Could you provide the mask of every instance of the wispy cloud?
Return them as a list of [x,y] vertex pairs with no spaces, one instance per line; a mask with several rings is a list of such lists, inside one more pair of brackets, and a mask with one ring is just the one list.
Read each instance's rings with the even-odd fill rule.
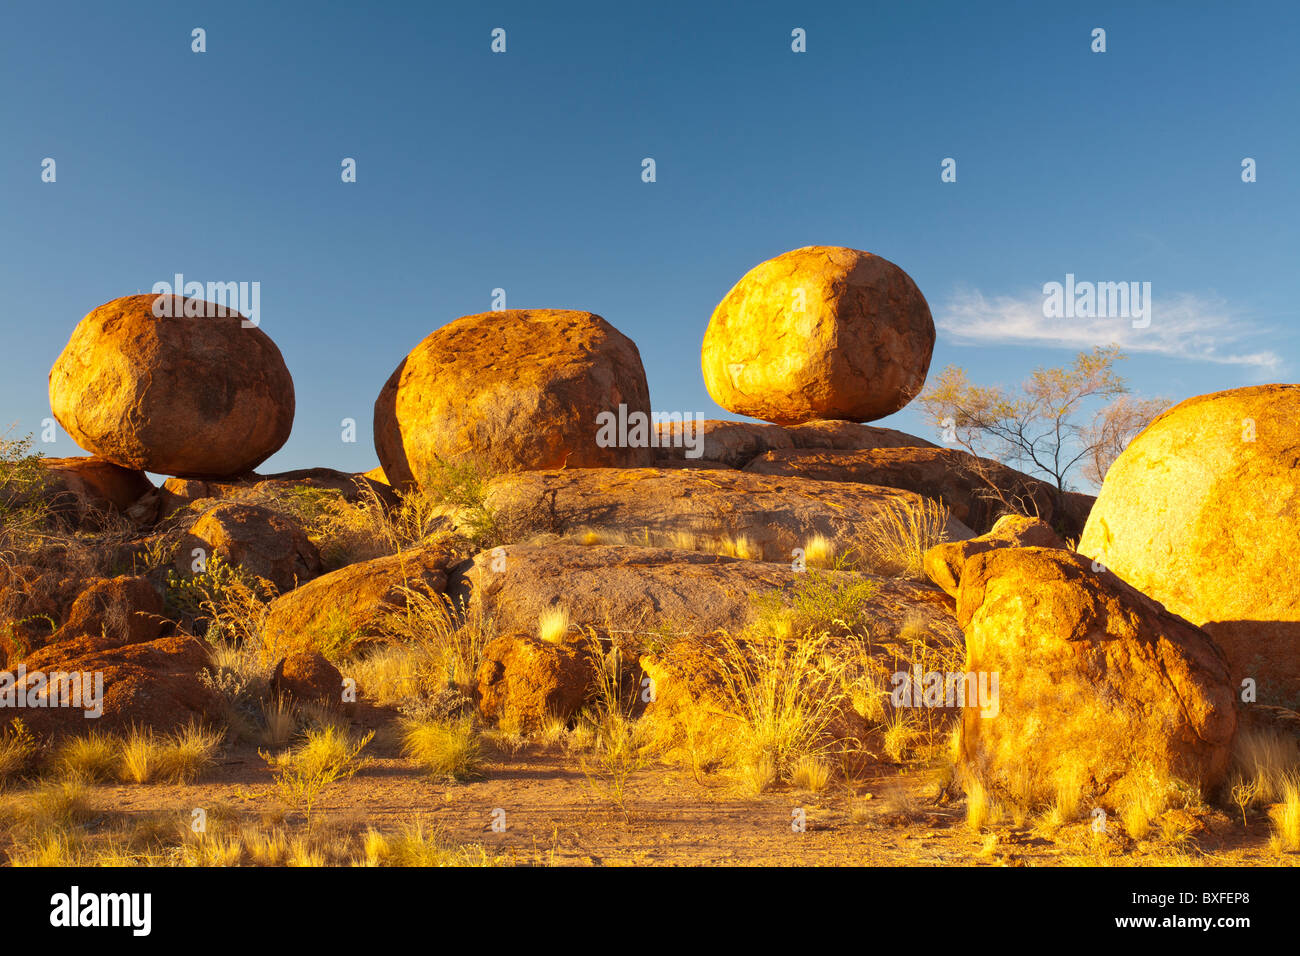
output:
[[936,314],[936,327],[955,342],[967,344],[1032,344],[1076,350],[1114,344],[1131,353],[1152,353],[1186,360],[1252,367],[1262,374],[1278,372],[1283,358],[1273,350],[1259,348],[1258,339],[1269,331],[1237,313],[1222,300],[1185,293],[1153,297],[1150,325],[1136,329],[1128,318],[1046,318],[1043,313],[1044,296],[1039,290],[1020,296],[987,297],[977,290],[958,290]]

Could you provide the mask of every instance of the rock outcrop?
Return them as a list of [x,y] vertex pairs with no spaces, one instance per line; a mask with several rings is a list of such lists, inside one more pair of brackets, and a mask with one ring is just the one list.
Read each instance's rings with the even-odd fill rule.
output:
[[[503,476],[488,483],[487,503],[509,524],[519,524],[528,530],[563,534],[594,530],[624,536],[626,543],[680,546],[679,541],[689,539],[717,550],[717,545],[745,543],[754,558],[777,562],[792,561],[794,551],[818,534],[830,539],[844,552],[885,509],[916,508],[922,496],[901,489],[722,470],[654,469],[567,469],[556,471],[533,471]],[[973,532],[957,519],[948,519],[947,540],[972,538]]]
[[1094,572],[1089,558],[1060,549],[1000,547],[971,555],[961,572],[956,614],[966,638],[966,671],[997,687],[993,700],[963,710],[960,761],[963,771],[1025,801],[1043,803],[1067,792],[1114,810],[1152,790],[1180,782],[1208,793],[1226,777],[1237,720],[1235,696],[1222,652],[1205,633],[1108,572]]
[[993,460],[978,458],[960,450],[941,448],[891,447],[849,451],[789,449],[767,452],[747,464],[744,470],[759,474],[799,476],[818,480],[862,483],[909,490],[945,503],[955,518],[977,531],[988,530],[997,518],[1015,508],[1017,513],[1032,512],[1050,524],[1053,518],[1056,495],[1054,487]]
[[516,634],[496,638],[486,646],[477,676],[476,698],[482,715],[490,721],[515,731],[525,733],[537,730],[552,718],[568,722],[581,707],[594,680],[594,669],[590,654],[579,644],[546,642],[526,634]]
[[301,526],[285,515],[269,508],[227,501],[216,505],[204,513],[182,539],[175,560],[177,570],[183,575],[192,573],[197,552],[202,552],[204,566],[216,555],[229,564],[239,566],[254,576],[270,581],[279,591],[288,591],[318,576],[322,569],[320,554]]
[[[720,629],[738,634],[755,616],[754,596],[767,592],[791,593],[808,578],[806,573],[793,570],[792,565],[751,561],[693,551],[645,547],[563,544],[511,545],[477,555],[464,575],[471,589],[470,601],[489,611],[503,629],[524,631],[534,628],[543,610],[562,606],[574,624],[588,627],[605,636],[609,631],[647,633],[661,631],[704,637]],[[876,589],[867,606],[873,633],[883,637],[916,622],[936,631],[954,628],[951,600],[927,584],[849,572],[824,572],[842,583],[871,582]]]
[[926,551],[923,557],[923,565],[926,575],[954,599],[959,594],[962,571],[967,561],[976,554],[999,548],[1015,548],[1036,547],[1066,549],[1066,545],[1048,525],[1039,520],[1017,515],[1008,515],[999,519],[988,533],[968,540],[942,543]]
[[457,560],[452,551],[436,544],[342,567],[276,598],[271,604],[264,627],[265,644],[283,657],[297,652],[320,651],[329,657],[384,639],[382,624],[385,614],[404,607],[411,592],[435,596],[445,593],[448,566]]

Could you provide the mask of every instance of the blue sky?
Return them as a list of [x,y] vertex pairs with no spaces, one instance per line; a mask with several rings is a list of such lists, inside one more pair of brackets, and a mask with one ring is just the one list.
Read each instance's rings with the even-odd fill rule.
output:
[[[67,3],[8,4],[0,15],[0,274],[6,294],[5,345],[0,354],[0,418],[36,434],[48,412],[47,372],[79,319],[98,304],[172,278],[261,282],[261,327],[277,342],[296,381],[297,415],[291,440],[260,471],[320,465],[362,471],[376,464],[370,430],[373,399],[399,360],[426,334],[460,315],[489,310],[493,288],[505,288],[509,307],[579,308],[600,313],[639,344],[655,408],[726,417],[703,387],[698,350],[712,308],[742,274],[761,260],[807,244],[844,245],[876,252],[904,267],[927,297],[940,330],[931,370],[960,363],[977,382],[1016,384],[1036,366],[1066,364],[1079,348],[1118,339],[1132,357],[1123,367],[1138,394],[1174,398],[1268,381],[1297,381],[1300,358],[1295,306],[1300,245],[1300,8],[1293,3],[945,3],[547,4]],[[1123,319],[1043,320],[1041,287],[1070,273],[1081,280],[1151,282],[1152,325],[1137,331]],[[929,435],[917,412],[906,408],[883,424]],[[61,430],[46,455],[80,454]],[[342,158],[357,159],[357,183],[340,182]],[[943,158],[957,160],[957,183],[939,181]],[[358,421],[357,443],[341,442],[341,419]],[[1106,53],[1090,52],[1092,28],[1106,29]],[[192,28],[206,29],[207,53],[191,52]],[[807,53],[791,52],[793,28],[807,30]],[[491,30],[506,29],[506,53],[491,53]],[[656,159],[657,182],[641,182],[642,158]],[[1257,182],[1241,182],[1242,158],[1256,160]],[[41,182],[43,158],[56,159],[57,182]]]

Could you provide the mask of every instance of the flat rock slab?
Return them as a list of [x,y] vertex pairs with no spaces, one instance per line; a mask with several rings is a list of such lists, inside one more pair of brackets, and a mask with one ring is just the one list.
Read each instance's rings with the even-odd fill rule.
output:
[[929,441],[897,430],[845,421],[815,421],[789,427],[766,423],[716,420],[706,420],[686,426],[682,423],[664,422],[657,428],[658,458],[690,464],[702,461],[722,464],[734,468],[743,468],[747,463],[768,451],[793,448],[846,450],[897,447],[938,447]]
[[943,502],[957,519],[978,530],[988,530],[1002,513],[1036,513],[1044,522],[1052,523],[1056,491],[1044,482],[990,459],[981,459],[955,448],[884,447],[868,449],[781,449],[767,452],[747,464],[745,470],[761,474],[799,476],[818,480],[876,484],[909,490]]
[[[775,590],[792,591],[806,576],[786,564],[756,562],[686,550],[603,545],[560,544],[506,546],[479,554],[461,570],[470,589],[470,603],[495,611],[501,632],[536,631],[539,615],[547,608],[564,607],[575,625],[589,625],[604,633],[623,631],[644,633],[664,628],[678,634],[704,636],[721,629],[738,633],[754,615],[753,595]],[[868,603],[872,637],[883,640],[896,634],[912,620],[935,632],[955,631],[952,600],[936,587],[929,584],[848,572],[823,572],[843,582],[873,581],[879,589]]]
[[[843,551],[886,508],[918,507],[923,499],[913,492],[885,487],[716,470],[662,469],[569,469],[517,473],[492,480],[487,496],[488,506],[539,531],[560,534],[597,529],[643,540],[634,542],[661,546],[671,535],[690,535],[709,543],[746,538],[761,559],[785,563],[816,534],[830,539]],[[947,540],[963,540],[975,534],[959,520],[949,519]]]

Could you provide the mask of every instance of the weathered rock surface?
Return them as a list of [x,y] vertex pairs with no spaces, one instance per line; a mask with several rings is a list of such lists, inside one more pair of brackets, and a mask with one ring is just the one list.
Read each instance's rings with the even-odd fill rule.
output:
[[496,638],[486,646],[477,678],[476,696],[481,714],[490,721],[521,732],[535,731],[550,719],[570,720],[581,707],[593,682],[594,672],[591,656],[577,644],[548,643],[526,634],[515,634]]
[[259,497],[271,499],[303,489],[338,493],[345,501],[356,502],[375,495],[385,507],[396,507],[399,503],[397,496],[387,484],[362,475],[325,468],[315,468],[267,475],[251,474],[224,481],[168,478],[161,487],[161,516],[165,517],[200,500],[249,500],[254,504]]
[[[259,327],[242,327],[243,318],[235,313],[197,317],[155,317],[155,302],[170,299],[173,315],[184,312],[184,301],[178,297],[136,295],[116,299],[91,311],[78,325],[49,374],[50,400],[55,417],[77,444],[101,458],[128,469],[180,476],[217,477],[244,474],[275,452],[288,439],[294,415],[293,383],[278,348]],[[216,304],[201,303],[215,312]]]
[[103,648],[153,640],[161,636],[168,624],[161,596],[147,578],[138,576],[119,576],[91,580],[72,604],[67,619],[54,638],[55,642],[64,643],[76,638],[87,637],[99,642],[95,646]]
[[407,589],[434,595],[445,593],[448,566],[456,560],[454,553],[440,545],[431,545],[394,555],[348,565],[279,596],[271,603],[264,629],[266,645],[284,657],[295,652],[321,651],[329,655],[383,639],[381,623],[385,613],[405,606]]
[[[223,705],[218,695],[198,677],[210,664],[206,647],[193,637],[183,635],[101,649],[86,649],[81,639],[44,648],[24,661],[29,702],[20,714],[29,730],[38,737],[85,735],[88,731],[123,732],[136,725],[163,731],[173,731],[192,722],[216,721]],[[87,685],[80,675],[89,675],[92,688],[95,675],[102,675],[102,716],[88,717],[91,703],[86,696],[79,696],[80,706],[48,706],[51,696],[63,703],[73,701],[70,682],[51,683],[50,676],[58,672],[78,678],[78,695]],[[32,706],[31,697],[43,682],[44,705]]]
[[[711,463],[740,469],[765,452],[784,449],[841,449],[845,450],[900,447],[937,447],[924,439],[895,430],[845,421],[814,421],[787,427],[765,423],[712,420],[689,424],[665,423],[658,430],[657,467],[670,467],[667,461],[693,467]],[[698,457],[687,457],[688,452],[697,449]]]
[[[719,470],[655,469],[568,469],[526,472],[494,478],[488,485],[487,504],[523,529],[563,534],[594,528],[626,536],[631,543],[670,544],[675,536],[691,537],[701,542],[747,539],[758,558],[780,562],[791,561],[793,549],[804,546],[815,534],[825,536],[845,548],[884,508],[916,506],[921,497],[903,489]],[[948,541],[973,537],[973,532],[958,520],[948,520]]]
[[650,465],[654,450],[648,447],[599,447],[597,415],[625,410],[649,415],[649,394],[644,370],[635,344],[600,316],[585,312],[540,309],[500,311],[464,316],[428,335],[401,363],[381,391],[374,408],[374,440],[383,471],[394,487],[405,489],[434,473],[440,461],[471,461],[488,472],[522,469]]
[[1013,548],[1036,547],[1067,549],[1066,545],[1049,526],[1040,520],[1008,514],[999,519],[987,534],[963,541],[942,543],[926,551],[923,557],[923,564],[926,575],[947,593],[955,598],[959,592],[962,571],[967,561],[974,555],[998,548],[1009,547]]
[[191,574],[196,550],[202,550],[205,564],[216,556],[274,584],[281,592],[292,589],[316,577],[322,570],[320,554],[299,524],[283,514],[268,508],[234,502],[227,502],[216,505],[204,513],[183,538],[175,559],[176,568],[183,574]]
[[1079,551],[1097,560],[1137,588],[1208,631],[1226,652],[1235,681],[1254,678],[1262,700],[1296,708],[1300,700],[1300,478],[1300,385],[1266,385],[1216,393],[1189,399],[1163,413],[1132,441],[1110,469],[1079,544]]
[[318,702],[336,706],[341,705],[343,692],[343,678],[341,672],[319,652],[302,652],[289,655],[277,662],[273,669],[269,682],[271,693],[276,696],[285,697],[304,702]]
[[825,481],[855,482],[904,489],[944,502],[955,518],[977,531],[988,529],[1009,506],[1035,512],[1045,521],[1052,522],[1056,492],[1050,485],[993,460],[976,458],[960,450],[941,448],[892,447],[848,451],[789,449],[768,452],[751,461],[744,470],[759,474],[796,476]]
[[817,419],[862,422],[881,418],[903,408],[923,387],[936,334],[928,304],[910,277],[893,263],[869,253],[840,247],[814,246],[786,252],[751,269],[728,293],[713,313],[702,346],[702,366],[707,389],[716,402],[730,411],[781,424],[793,424]]
[[154,490],[154,486],[143,472],[121,467],[103,459],[90,457],[43,458],[39,461],[51,479],[47,494],[71,494],[94,507],[124,512],[144,495]]
[[[605,545],[543,544],[507,546],[477,555],[464,575],[471,589],[470,602],[490,610],[505,630],[534,631],[543,609],[564,607],[574,624],[589,626],[603,635],[611,631],[647,633],[664,628],[683,635],[706,636],[722,628],[736,634],[754,617],[753,595],[778,590],[789,593],[806,579],[806,572],[796,572],[791,565],[750,561],[687,550]],[[867,605],[874,635],[896,634],[911,620],[937,631],[953,628],[952,603],[937,589],[926,584],[848,572],[826,572],[838,582],[873,581],[878,589]]]
[[957,616],[966,636],[966,671],[998,676],[999,691],[990,715],[968,706],[962,716],[961,767],[992,785],[1045,801],[1062,791],[1096,797],[1107,809],[1121,809],[1132,794],[1150,790],[1150,780],[1175,779],[1210,790],[1226,776],[1237,719],[1234,692],[1222,652],[1205,633],[1107,572],[1093,572],[1090,558],[1058,549],[1001,547],[975,554],[964,563],[957,602]]

